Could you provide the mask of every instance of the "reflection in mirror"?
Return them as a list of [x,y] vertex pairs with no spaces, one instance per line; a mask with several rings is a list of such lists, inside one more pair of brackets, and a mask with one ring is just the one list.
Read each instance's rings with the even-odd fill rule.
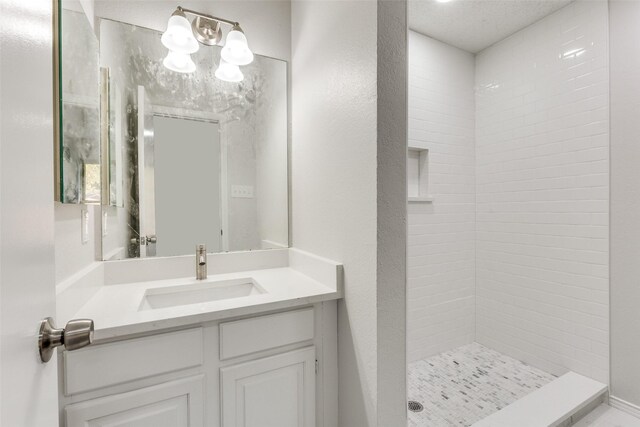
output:
[[[218,252],[222,249],[222,235],[216,230],[221,230],[220,209],[221,205],[220,188],[221,154],[219,126],[218,121],[213,121],[167,116],[154,116],[154,150],[155,189],[155,231],[164,238],[156,242],[156,255],[162,256],[189,253],[193,250],[193,241],[201,240],[206,243],[209,251]],[[200,197],[190,198],[190,192],[181,191],[181,188],[207,189]],[[189,206],[191,221],[183,221],[182,213],[185,206]],[[173,142],[181,140],[181,136],[186,134],[192,136],[179,145]],[[209,223],[208,227],[201,229],[198,224]]]
[[62,2],[59,12],[60,23],[59,28],[60,53],[59,58],[59,139],[58,143],[59,159],[58,170],[59,180],[56,184],[59,195],[58,199],[64,203],[99,203],[101,194],[100,177],[100,127],[99,123],[100,101],[99,62],[99,44],[92,27],[81,7],[79,1],[71,0]]
[[106,71],[106,76],[108,88],[108,138],[106,138],[108,162],[102,162],[108,165],[108,172],[109,206],[124,207],[123,190],[124,192],[123,149],[125,136],[126,105],[120,85],[109,76],[108,69],[102,69]]
[[98,17],[96,24],[100,39],[100,66],[108,70],[108,148],[105,152],[108,175],[108,202],[102,202],[102,258],[106,260],[135,257],[184,255],[193,253],[196,244],[205,243],[210,252],[288,247],[287,103],[287,67],[285,62],[257,55],[252,63],[242,67],[243,80],[235,83],[219,80],[214,74],[220,60],[220,46],[202,46],[191,57],[197,67],[193,73],[178,73],[162,65],[168,51],[161,42],[161,32]]

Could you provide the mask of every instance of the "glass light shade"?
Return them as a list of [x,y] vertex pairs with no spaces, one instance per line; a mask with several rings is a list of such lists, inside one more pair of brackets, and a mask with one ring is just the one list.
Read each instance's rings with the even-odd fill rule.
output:
[[190,55],[172,51],[169,51],[168,56],[163,60],[163,65],[170,70],[177,72],[184,73],[191,73],[196,70],[196,66],[192,59],[191,59]]
[[215,75],[218,79],[229,82],[241,82],[244,78],[243,74],[237,65],[231,64],[227,62],[222,58],[218,67],[215,72]]
[[249,48],[246,37],[242,31],[233,28],[228,34],[226,38],[225,46],[222,48],[221,55],[224,60],[230,64],[237,65],[246,65],[252,62],[255,57]]
[[161,41],[165,47],[174,52],[185,54],[190,54],[196,52],[199,48],[199,44],[195,38],[190,23],[184,15],[174,14],[169,18],[167,29],[163,34],[161,38]]

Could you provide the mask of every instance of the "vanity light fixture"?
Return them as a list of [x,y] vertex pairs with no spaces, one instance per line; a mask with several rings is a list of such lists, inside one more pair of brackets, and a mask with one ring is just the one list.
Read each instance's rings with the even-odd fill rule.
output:
[[[225,81],[236,82],[241,81],[244,77],[238,66],[250,64],[255,57],[248,46],[247,39],[238,22],[232,21],[198,12],[178,6],[170,18],[165,32],[161,38],[162,44],[170,50],[163,62],[164,66],[173,71],[184,73],[195,72],[196,66],[189,55],[199,50],[199,43],[208,46],[218,45],[222,38],[221,24],[226,24],[232,27],[227,35],[225,44],[222,49],[220,62],[214,76]],[[195,15],[195,19],[190,23],[187,18],[187,14]]]
[[168,54],[163,61],[163,65],[167,68],[173,71],[183,73],[191,73],[196,70],[196,66],[189,54],[180,53],[175,51],[169,51]]
[[221,52],[222,59],[224,59],[227,63],[239,66],[246,65],[253,61],[254,56],[248,46],[248,43],[245,34],[237,23],[228,34],[226,39],[226,43]]
[[189,54],[197,52],[199,49],[199,44],[193,34],[192,27],[185,14],[179,7],[169,19],[167,29],[163,34],[161,38],[162,44],[171,51],[183,54]]
[[231,82],[236,82],[243,81],[244,77],[239,67],[239,66],[226,62],[225,60],[221,58],[220,63],[215,73],[216,78],[224,81]]

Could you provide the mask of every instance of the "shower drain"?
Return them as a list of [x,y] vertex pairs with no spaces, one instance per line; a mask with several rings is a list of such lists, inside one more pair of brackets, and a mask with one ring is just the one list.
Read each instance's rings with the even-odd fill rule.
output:
[[409,411],[414,412],[421,412],[424,408],[422,404],[416,401],[409,401],[408,403],[408,407]]

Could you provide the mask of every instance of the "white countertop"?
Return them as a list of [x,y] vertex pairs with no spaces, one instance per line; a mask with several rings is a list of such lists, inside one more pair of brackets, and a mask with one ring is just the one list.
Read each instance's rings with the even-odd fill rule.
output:
[[[266,292],[241,297],[154,309],[141,308],[147,290],[201,283],[192,277],[175,278],[159,280],[139,281],[129,283],[105,284],[94,288],[89,297],[85,297],[81,305],[76,304],[72,312],[64,313],[62,318],[86,318],[93,319],[95,324],[95,341],[108,340],[124,336],[253,314],[341,298],[341,265],[294,249],[288,249],[289,266],[277,265],[272,268],[209,274],[206,282],[246,278],[251,278]],[[335,280],[325,280],[330,277],[333,268]],[[66,283],[62,291],[74,287]],[[59,295],[59,299],[66,297]]]

